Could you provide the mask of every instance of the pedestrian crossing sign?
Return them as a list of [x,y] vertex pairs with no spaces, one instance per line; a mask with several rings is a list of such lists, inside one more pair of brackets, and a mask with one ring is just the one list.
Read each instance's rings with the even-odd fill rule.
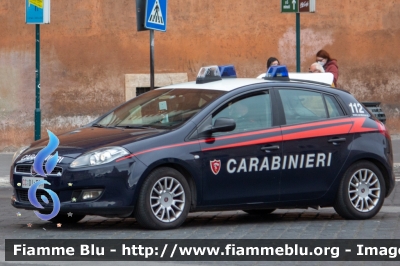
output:
[[166,31],[167,17],[167,0],[147,0],[146,3],[146,7],[145,26],[147,29],[151,29],[161,31]]

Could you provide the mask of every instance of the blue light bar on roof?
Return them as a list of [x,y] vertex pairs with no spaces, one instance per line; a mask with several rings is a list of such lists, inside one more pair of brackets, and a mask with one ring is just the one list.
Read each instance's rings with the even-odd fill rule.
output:
[[288,81],[289,79],[290,81],[287,67],[284,65],[281,65],[277,66],[272,66],[268,69],[264,79],[269,80],[285,80]]
[[221,80],[221,74],[218,66],[215,65],[213,66],[202,67],[199,72],[196,79],[196,84],[201,84],[214,81]]
[[219,66],[219,68],[221,75],[222,78],[237,78],[236,71],[233,65],[225,65],[223,66]]

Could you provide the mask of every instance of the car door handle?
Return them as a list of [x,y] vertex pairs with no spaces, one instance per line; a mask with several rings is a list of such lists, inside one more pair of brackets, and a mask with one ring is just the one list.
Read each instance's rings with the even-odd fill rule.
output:
[[279,150],[280,147],[277,145],[273,145],[271,146],[265,146],[261,148],[261,150],[266,151],[275,150]]
[[346,140],[346,138],[333,138],[327,141],[329,142],[330,143],[345,142]]

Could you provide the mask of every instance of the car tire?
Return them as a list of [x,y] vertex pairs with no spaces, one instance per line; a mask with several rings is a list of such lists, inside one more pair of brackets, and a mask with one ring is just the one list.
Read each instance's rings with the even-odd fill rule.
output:
[[138,223],[145,228],[159,230],[171,229],[179,227],[185,220],[190,209],[191,199],[190,188],[186,179],[180,172],[172,168],[166,167],[162,167],[151,172],[144,182],[140,191],[135,210],[135,217]]
[[361,161],[354,164],[348,168],[343,177],[340,184],[334,208],[337,213],[342,217],[346,219],[368,219],[373,217],[378,213],[382,206],[384,201],[386,191],[385,184],[382,173],[377,166],[370,162],[366,161]]
[[255,209],[251,210],[242,210],[245,212],[251,215],[263,216],[268,215],[275,211],[277,209]]
[[55,223],[70,224],[77,223],[85,217],[85,215],[79,215],[73,214],[69,216],[68,217],[68,213],[59,213],[58,215],[48,221]]

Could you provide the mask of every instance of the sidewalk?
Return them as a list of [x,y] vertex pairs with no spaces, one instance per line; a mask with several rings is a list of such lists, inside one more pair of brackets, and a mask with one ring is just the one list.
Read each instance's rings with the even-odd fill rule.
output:
[[9,181],[10,169],[12,162],[13,153],[0,153],[0,187],[10,186]]

